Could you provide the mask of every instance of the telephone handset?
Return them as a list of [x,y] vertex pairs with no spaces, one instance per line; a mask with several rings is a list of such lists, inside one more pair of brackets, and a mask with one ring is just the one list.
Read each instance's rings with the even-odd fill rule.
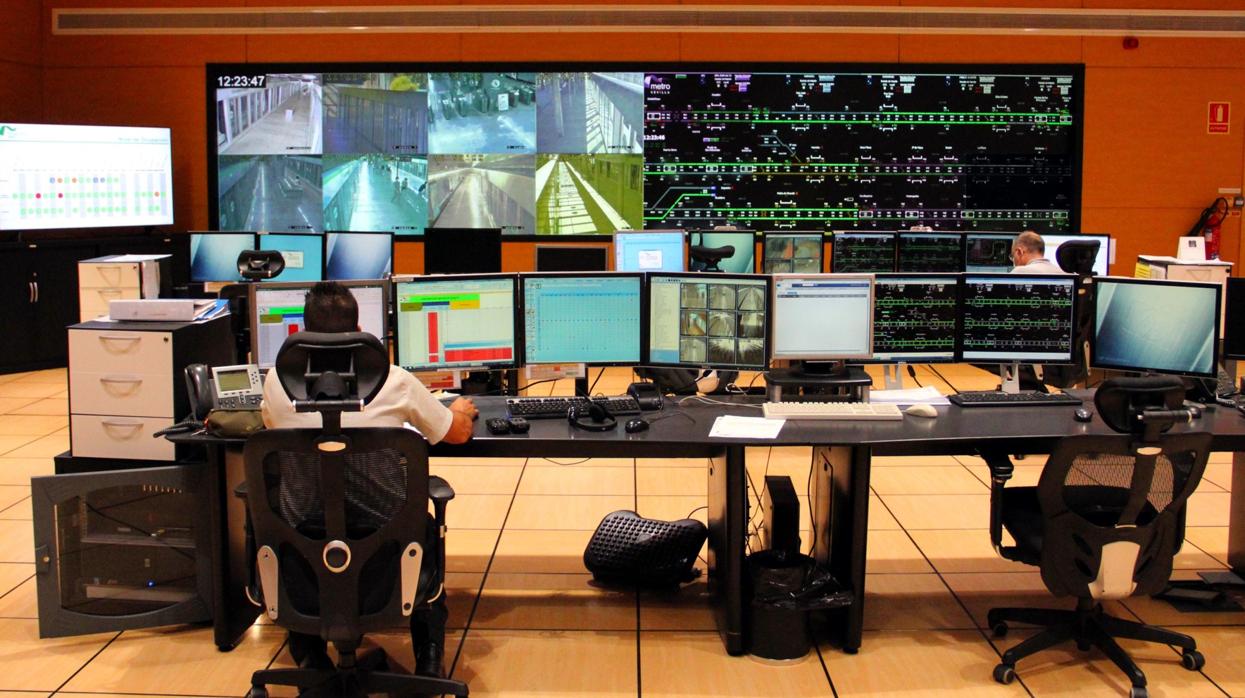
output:
[[190,364],[185,369],[186,385],[193,418],[202,421],[212,409],[239,410],[259,410],[264,395],[260,371],[256,364],[210,367],[203,364]]

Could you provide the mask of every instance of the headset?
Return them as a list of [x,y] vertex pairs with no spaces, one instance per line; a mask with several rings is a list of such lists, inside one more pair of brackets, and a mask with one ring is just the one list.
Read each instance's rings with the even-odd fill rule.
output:
[[580,404],[573,405],[568,409],[567,418],[570,424],[576,428],[587,431],[596,432],[605,432],[616,428],[618,422],[603,405],[590,401],[586,405]]

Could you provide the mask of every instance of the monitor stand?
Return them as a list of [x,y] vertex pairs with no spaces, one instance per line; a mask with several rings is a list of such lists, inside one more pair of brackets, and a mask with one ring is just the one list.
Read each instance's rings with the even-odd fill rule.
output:
[[1001,382],[1000,392],[1012,394],[1016,394],[1020,392],[1020,362],[1013,362],[1009,364],[1005,363],[999,365],[999,371]]
[[765,374],[767,386],[767,400],[774,402],[797,400],[801,397],[816,398],[829,401],[867,402],[872,379],[861,367],[848,365],[840,361],[830,362],[794,362],[790,368],[777,368],[768,370]]
[[907,362],[902,361],[891,364],[882,364],[884,385],[884,390],[903,390],[903,385],[902,377],[907,368]]

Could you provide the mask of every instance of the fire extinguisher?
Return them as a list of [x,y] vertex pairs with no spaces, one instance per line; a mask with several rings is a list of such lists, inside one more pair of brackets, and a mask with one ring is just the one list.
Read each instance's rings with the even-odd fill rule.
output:
[[1201,235],[1205,240],[1205,251],[1207,259],[1219,259],[1220,226],[1228,214],[1229,204],[1225,198],[1219,197],[1208,207],[1202,211],[1198,221],[1191,229],[1188,234],[1189,237]]

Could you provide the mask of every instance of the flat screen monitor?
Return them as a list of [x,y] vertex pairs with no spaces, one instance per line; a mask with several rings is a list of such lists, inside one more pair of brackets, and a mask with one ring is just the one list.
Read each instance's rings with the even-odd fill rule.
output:
[[258,236],[258,249],[280,252],[285,264],[283,271],[275,278],[279,281],[320,281],[323,277],[325,236],[318,234],[299,234],[265,233]]
[[429,228],[424,235],[424,265],[426,274],[481,274],[501,272],[501,228]]
[[768,305],[770,293],[770,278],[766,276],[725,274],[708,277],[696,273],[676,274],[657,273],[648,276],[648,353],[646,363],[654,365],[754,370],[764,370],[768,364]]
[[811,232],[768,232],[763,234],[762,251],[762,272],[767,274],[784,273],[822,273],[823,267],[824,235],[819,231]]
[[834,232],[833,239],[831,271],[835,273],[881,273],[894,272],[896,267],[896,232]]
[[1003,363],[1018,362],[1071,363],[1073,354],[1077,278],[1069,275],[966,274],[962,280],[960,355],[964,361],[995,362]]
[[774,275],[771,307],[772,327],[771,358],[801,360],[861,360],[871,358],[874,290],[874,276],[862,274],[826,274],[790,275]]
[[1016,233],[992,232],[972,232],[965,235],[965,271],[971,273],[1007,273],[1013,267],[1011,253],[1012,245],[1017,235]]
[[964,236],[956,232],[900,232],[898,236],[897,271],[902,272],[935,273],[956,273],[964,271]]
[[608,271],[608,248],[601,246],[541,245],[536,245],[535,250],[535,267],[538,272]]
[[639,364],[641,357],[642,275],[637,273],[608,273],[604,274],[534,274],[521,276],[524,344],[523,364],[582,363],[598,365],[616,365]]
[[1245,278],[1231,277],[1226,280],[1224,307],[1223,330],[1223,354],[1226,359],[1240,360],[1245,358]]
[[[314,284],[310,282],[259,283],[253,287],[251,301],[252,361],[262,368],[271,367],[282,344],[288,335],[305,330],[304,315],[306,296]],[[386,337],[388,307],[386,291],[388,284],[382,281],[343,281],[358,303],[358,323],[360,330],[374,335],[384,344]]]
[[256,249],[256,235],[252,233],[227,233],[206,232],[190,234],[190,281],[200,283],[238,281],[243,280],[237,268],[238,257],[244,251]]
[[0,230],[17,230],[171,225],[173,221],[173,190],[170,128],[5,123],[0,128]]
[[517,277],[513,275],[458,275],[450,276],[395,278],[395,340],[398,365],[408,370],[429,370],[486,368],[509,368],[517,365]]
[[1057,264],[1057,249],[1066,242],[1074,240],[1097,240],[1101,242],[1093,267],[1094,274],[1098,276],[1107,276],[1109,272],[1109,266],[1111,259],[1111,239],[1109,235],[1103,234],[1089,234],[1067,235],[1046,234],[1042,235],[1045,246],[1044,256],[1052,262]]
[[873,327],[873,361],[892,362],[904,361],[920,363],[949,362],[956,360],[957,323],[959,308],[959,276],[952,274],[897,274],[875,276]]
[[624,272],[678,272],[685,271],[684,233],[680,230],[665,230],[663,231],[620,231],[615,233],[613,239],[614,243],[615,271]]
[[[689,251],[688,270],[693,272],[714,271],[739,274],[751,274],[755,272],[755,254],[756,238],[754,232],[742,231],[697,232],[689,233]],[[733,253],[714,262],[702,256],[699,260],[694,248],[698,246],[711,249],[729,247],[733,248]]]
[[387,278],[392,272],[393,238],[392,233],[382,232],[330,232],[326,236],[325,278],[331,280],[359,280]]
[[1095,320],[1090,363],[1099,368],[1207,377],[1217,376],[1219,318],[1221,286],[1217,284],[1108,277],[1095,280]]

